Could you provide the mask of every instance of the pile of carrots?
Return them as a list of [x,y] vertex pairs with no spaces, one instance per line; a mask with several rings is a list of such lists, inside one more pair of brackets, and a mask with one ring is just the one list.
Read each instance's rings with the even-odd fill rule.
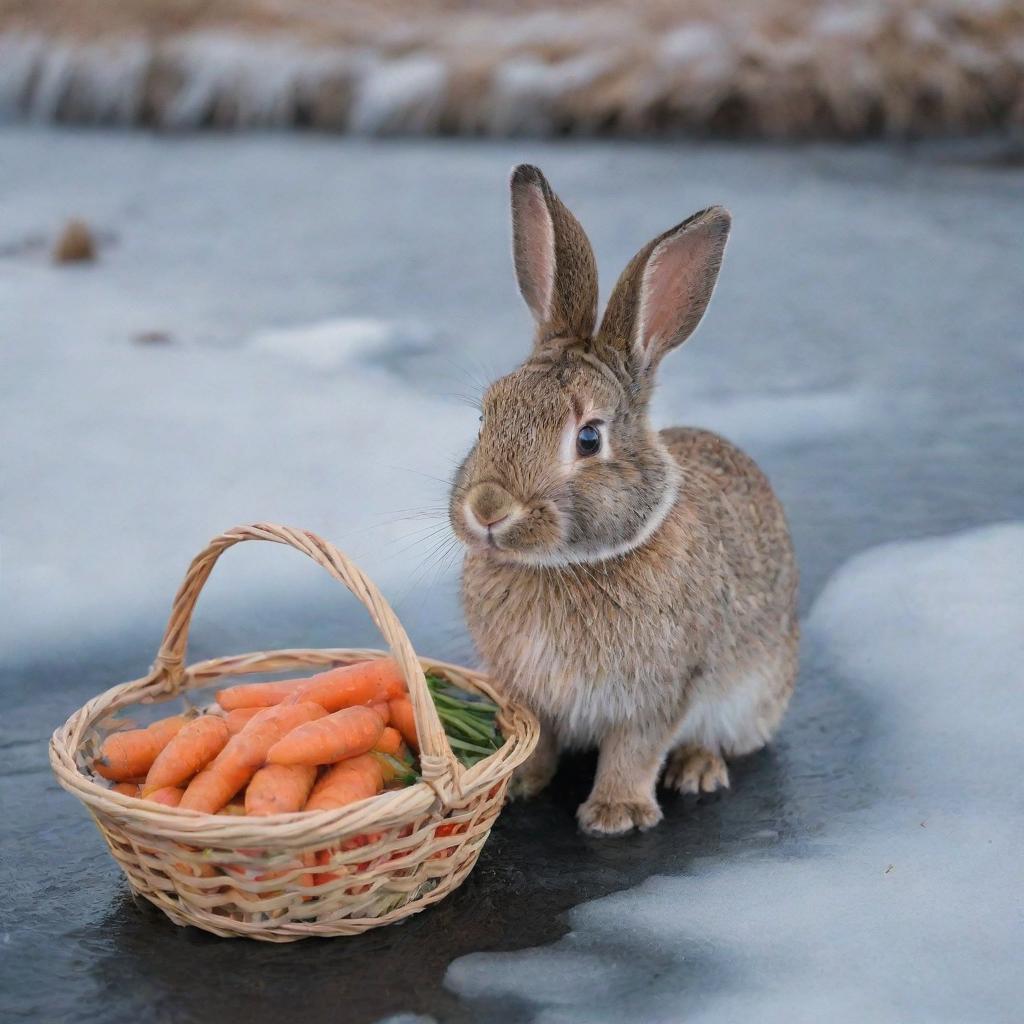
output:
[[[417,781],[418,742],[413,711],[399,666],[390,659],[377,659],[331,669],[308,678],[233,686],[216,693],[217,708],[197,717],[173,716],[143,728],[111,733],[104,741],[92,768],[120,793],[165,805],[212,813],[263,815],[338,808]],[[468,765],[498,749],[502,741],[495,724],[496,707],[456,690],[437,677],[427,677],[435,704],[455,753]]]

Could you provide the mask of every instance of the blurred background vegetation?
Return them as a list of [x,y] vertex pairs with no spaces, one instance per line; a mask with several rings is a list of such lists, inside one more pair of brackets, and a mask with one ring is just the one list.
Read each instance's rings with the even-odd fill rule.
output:
[[0,117],[76,123],[140,124],[169,129],[293,126],[369,135],[392,134],[673,137],[683,135],[768,138],[912,138],[983,132],[1016,133],[1024,122],[1024,4],[1019,0],[731,0],[634,0],[620,3],[560,0],[222,0],[0,0]]

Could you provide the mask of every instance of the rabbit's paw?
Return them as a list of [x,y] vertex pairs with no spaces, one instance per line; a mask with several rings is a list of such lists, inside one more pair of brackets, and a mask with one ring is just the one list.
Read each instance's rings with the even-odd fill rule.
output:
[[509,789],[510,800],[527,799],[534,797],[547,787],[556,772],[558,760],[558,748],[548,731],[542,731],[538,744],[531,756],[514,772]]
[[719,789],[729,788],[729,773],[725,762],[719,755],[700,747],[692,746],[681,746],[671,752],[664,776],[664,786],[685,794],[712,793]]
[[577,818],[581,828],[586,832],[593,835],[614,835],[628,832],[634,828],[645,830],[657,825],[662,819],[663,815],[658,805],[653,799],[624,801],[613,801],[598,799],[591,797],[577,810]]
[[537,761],[532,757],[513,773],[508,792],[510,799],[515,800],[529,799],[537,795],[547,787],[555,773],[556,765],[554,761],[547,762]]

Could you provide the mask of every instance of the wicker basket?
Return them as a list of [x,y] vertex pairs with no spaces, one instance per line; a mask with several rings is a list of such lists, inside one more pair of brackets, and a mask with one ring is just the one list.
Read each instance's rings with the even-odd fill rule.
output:
[[[406,917],[439,900],[456,888],[471,871],[503,802],[511,773],[531,753],[538,736],[538,723],[528,711],[497,694],[479,672],[417,657],[403,628],[375,586],[336,548],[309,532],[270,524],[258,524],[229,531],[216,538],[193,562],[174,602],[168,628],[151,672],[141,679],[111,688],[76,712],[52,737],[49,756],[59,782],[84,802],[133,889],[181,925],[191,924],[217,934],[283,942],[309,937],[353,934]],[[184,660],[189,627],[196,600],[218,557],[226,549],[248,539],[287,544],[309,556],[349,588],[366,607],[406,677],[420,739],[422,782],[341,809],[253,818],[208,814],[165,807],[118,794],[93,780],[85,768],[97,736],[95,726],[112,713],[132,705],[164,701],[217,680],[253,673],[316,669],[384,655],[381,651],[342,649],[263,652],[209,660],[186,667]],[[424,669],[444,676],[456,687],[485,696],[499,705],[498,724],[506,740],[500,751],[465,769],[453,755],[428,691]]]

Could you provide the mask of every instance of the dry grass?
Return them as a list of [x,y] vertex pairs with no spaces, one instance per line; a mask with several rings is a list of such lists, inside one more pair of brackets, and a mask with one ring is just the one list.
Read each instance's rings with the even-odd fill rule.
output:
[[360,133],[730,135],[776,138],[934,135],[1009,128],[1024,121],[1024,2],[1020,0],[895,0],[861,3],[814,0],[675,0],[641,0],[629,4],[444,0],[380,0],[375,4],[339,0],[134,0],[129,5],[100,0],[0,0],[0,111],[38,119],[149,124],[169,128],[295,125]]

